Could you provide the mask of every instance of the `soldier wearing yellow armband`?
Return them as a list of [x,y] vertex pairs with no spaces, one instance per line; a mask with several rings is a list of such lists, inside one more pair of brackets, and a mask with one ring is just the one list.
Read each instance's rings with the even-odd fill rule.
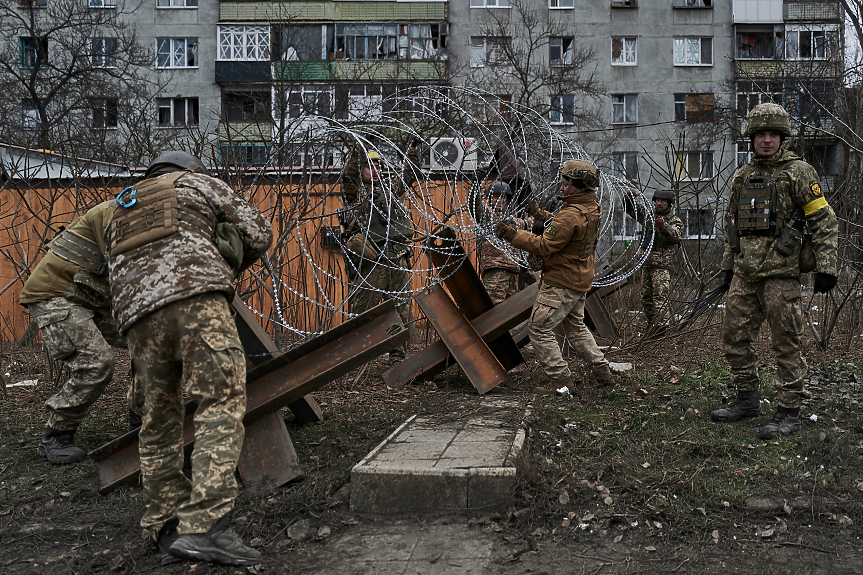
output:
[[767,103],[756,106],[748,115],[743,135],[750,138],[756,155],[735,173],[726,213],[727,230],[722,265],[729,288],[723,330],[723,344],[731,372],[731,384],[736,388],[737,398],[726,408],[714,410],[710,416],[716,422],[732,422],[761,415],[757,357],[753,344],[765,319],[769,322],[776,365],[774,380],[777,408],[769,423],[757,430],[763,440],[789,435],[801,430],[800,410],[801,400],[808,395],[803,386],[807,365],[801,353],[804,319],[801,307],[800,273],[812,270],[802,268],[801,253],[805,232],[811,234],[815,255],[815,293],[825,293],[835,287],[837,280],[838,221],[824,197],[816,170],[802,159],[801,151],[792,136],[789,115],[780,105]]

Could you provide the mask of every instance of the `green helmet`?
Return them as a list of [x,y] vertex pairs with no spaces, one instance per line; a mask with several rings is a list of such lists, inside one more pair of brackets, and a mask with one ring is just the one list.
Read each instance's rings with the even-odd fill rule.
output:
[[670,190],[655,190],[652,200],[660,199],[664,199],[668,201],[670,206],[674,204],[675,196],[674,192]]
[[597,169],[589,161],[573,159],[565,162],[561,165],[559,172],[562,176],[572,180],[580,180],[584,183],[584,187],[590,190],[595,189],[599,184],[599,178]]
[[774,131],[785,137],[790,137],[792,134],[790,120],[788,113],[782,106],[772,103],[764,103],[756,106],[751,110],[747,116],[745,127],[743,133],[744,138],[753,136],[760,131]]

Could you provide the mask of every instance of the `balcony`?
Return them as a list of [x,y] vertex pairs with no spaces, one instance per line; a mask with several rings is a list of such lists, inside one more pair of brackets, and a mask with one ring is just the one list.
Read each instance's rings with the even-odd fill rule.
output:
[[273,124],[269,122],[235,122],[227,123],[223,121],[219,123],[218,134],[220,141],[243,142],[267,142],[272,140]]
[[271,63],[268,61],[215,61],[215,83],[269,83],[271,80]]
[[345,2],[221,2],[219,6],[219,21],[239,22],[250,21],[281,23],[291,23],[315,21],[374,21],[447,20],[447,2],[399,2],[347,1]]
[[783,0],[733,0],[733,23],[783,23]]
[[282,61],[273,63],[273,81],[443,81],[447,79],[448,69],[446,61],[431,62],[425,61],[346,61],[327,60],[323,61]]

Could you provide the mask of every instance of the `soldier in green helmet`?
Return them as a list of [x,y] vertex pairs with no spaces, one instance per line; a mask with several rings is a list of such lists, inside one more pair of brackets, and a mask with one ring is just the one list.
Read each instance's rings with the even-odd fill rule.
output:
[[750,138],[754,153],[752,160],[735,173],[725,215],[727,225],[722,265],[729,288],[722,332],[724,349],[731,371],[731,382],[737,396],[728,407],[712,411],[711,418],[718,422],[732,422],[761,415],[757,357],[753,344],[765,319],[769,322],[776,363],[774,381],[776,410],[770,421],[757,431],[762,440],[791,435],[801,429],[800,407],[802,399],[809,396],[802,384],[808,368],[800,350],[804,324],[800,291],[801,250],[805,230],[811,235],[816,259],[814,293],[826,293],[835,287],[837,280],[838,221],[822,192],[816,170],[802,159],[802,152],[792,136],[789,114],[778,104],[766,103],[755,107],[748,115],[743,135]]

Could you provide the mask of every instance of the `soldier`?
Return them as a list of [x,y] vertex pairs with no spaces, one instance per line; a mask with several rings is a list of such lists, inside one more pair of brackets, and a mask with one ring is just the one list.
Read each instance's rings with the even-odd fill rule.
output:
[[[161,153],[149,166],[142,181],[118,195],[118,206],[108,230],[110,280],[118,327],[127,338],[144,401],[139,443],[145,510],[141,523],[162,551],[163,565],[181,558],[247,567],[261,563],[261,553],[245,545],[230,527],[230,513],[238,491],[234,474],[244,437],[243,417],[246,409],[245,357],[229,305],[235,275],[256,261],[272,242],[272,227],[263,214],[246,202],[221,180],[207,176],[201,161],[183,151]],[[197,404],[191,481],[183,473],[183,392]]]
[[[659,190],[653,194],[654,209],[657,216],[654,220],[654,234],[652,248],[642,268],[641,298],[649,333],[660,334],[667,329],[669,313],[667,299],[669,294],[673,252],[683,238],[683,221],[671,211],[675,197],[673,191]],[[633,191],[628,191],[625,206],[626,212],[640,223],[644,223],[645,215],[643,211],[637,213],[632,197],[639,195]]]
[[[505,252],[488,241],[483,241],[480,246],[479,261],[479,268],[481,279],[488,293],[495,305],[515,295],[519,289],[519,282],[520,266]],[[482,206],[482,210],[479,215],[481,219],[491,219],[493,213],[498,219],[506,216],[509,203],[513,194],[510,186],[505,182],[498,180],[490,185],[488,190],[490,206]],[[529,221],[516,218],[510,218],[520,229],[528,229]]]
[[[360,158],[361,150],[354,147],[345,163],[342,180],[345,208],[343,215],[346,220],[343,238],[349,277],[353,285],[349,297],[352,313],[360,314],[377,305],[384,299],[385,292],[399,294],[396,309],[404,325],[409,327],[411,319],[411,262],[413,225],[404,205],[404,196],[408,187],[416,181],[419,170],[419,147],[415,142],[408,151],[401,179],[393,177],[385,180],[381,174],[380,155],[377,151],[368,151]],[[395,365],[406,358],[406,346],[402,344],[389,352],[389,365]]]
[[[70,464],[82,461],[86,455],[74,442],[74,434],[91,407],[112,380],[116,361],[111,346],[126,347],[112,320],[104,233],[116,206],[114,200],[98,203],[68,228],[58,233],[48,245],[48,251],[25,284],[19,302],[27,308],[40,330],[51,359],[60,361],[68,368],[70,376],[57,393],[44,403],[48,413],[45,432],[36,451],[53,464]],[[131,421],[137,417],[130,417],[130,429],[141,424]]]
[[824,197],[816,170],[804,161],[796,141],[792,139],[788,113],[778,104],[767,103],[756,106],[748,115],[743,135],[750,137],[755,154],[751,161],[735,173],[726,213],[727,227],[722,266],[729,289],[723,326],[723,344],[731,372],[731,382],[737,392],[736,399],[726,408],[713,411],[710,418],[718,422],[732,422],[761,415],[757,357],[753,344],[765,319],[769,322],[777,367],[774,379],[777,408],[770,422],[757,431],[762,440],[793,434],[801,429],[800,410],[801,399],[809,396],[802,384],[808,368],[800,350],[804,326],[800,286],[800,255],[805,227],[811,233],[817,262],[814,284],[814,293],[826,293],[836,286],[838,227],[836,216]]
[[529,214],[537,220],[553,219],[541,236],[519,229],[510,222],[498,222],[495,226],[495,234],[516,247],[544,258],[541,286],[531,314],[529,336],[537,356],[551,382],[550,387],[536,388],[535,393],[552,394],[562,386],[575,387],[572,374],[562,354],[553,331],[561,323],[571,345],[591,367],[593,378],[601,385],[612,385],[614,381],[608,363],[583,320],[586,295],[592,286],[601,213],[594,191],[599,184],[598,172],[592,164],[583,160],[569,160],[561,166],[560,198],[565,204],[555,215],[542,209],[534,201],[529,204]]

